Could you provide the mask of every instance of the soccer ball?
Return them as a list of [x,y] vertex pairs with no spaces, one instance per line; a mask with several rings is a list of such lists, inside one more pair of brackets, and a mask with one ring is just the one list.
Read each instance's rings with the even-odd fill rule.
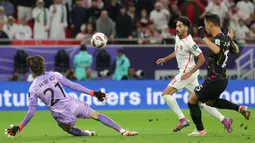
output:
[[91,45],[92,45],[97,48],[102,48],[106,46],[107,44],[108,39],[107,39],[106,35],[100,32],[96,32],[98,33],[93,34],[91,41]]

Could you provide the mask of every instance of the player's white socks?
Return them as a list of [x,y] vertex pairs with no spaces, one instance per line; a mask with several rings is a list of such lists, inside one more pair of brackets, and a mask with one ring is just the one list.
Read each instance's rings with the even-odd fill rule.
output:
[[221,121],[223,121],[225,117],[215,108],[207,105],[205,104],[200,104],[199,106],[205,110],[211,115]]
[[171,95],[165,95],[162,97],[164,100],[168,105],[174,112],[178,117],[180,119],[185,118],[185,117],[180,108],[179,107],[179,106],[175,98]]
[[122,134],[127,131],[125,129],[121,129],[119,132]]

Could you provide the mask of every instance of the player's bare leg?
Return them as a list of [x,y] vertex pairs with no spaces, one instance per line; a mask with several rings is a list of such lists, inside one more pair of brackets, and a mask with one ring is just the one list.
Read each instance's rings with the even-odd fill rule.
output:
[[173,111],[178,117],[179,118],[179,122],[176,127],[176,128],[173,129],[174,132],[180,131],[181,129],[190,125],[190,123],[184,115],[179,107],[178,103],[177,103],[175,98],[172,96],[177,90],[174,88],[170,86],[168,86],[165,90],[162,95],[162,97],[164,100]]
[[66,132],[75,136],[94,136],[97,134],[93,131],[84,130],[84,131],[78,128],[73,127],[72,125],[68,124],[59,123],[58,125]]
[[[205,110],[211,115],[217,119],[223,124],[225,128],[228,132],[232,132],[232,119],[230,118],[225,118],[224,115],[221,114],[216,108],[209,106],[204,103],[198,102],[198,104],[201,108]],[[189,90],[188,90],[191,96],[192,92]]]
[[103,124],[117,131],[117,132],[121,133],[122,136],[136,136],[140,134],[138,132],[134,132],[128,131],[122,128],[110,118],[104,115],[93,110],[91,110],[91,117],[94,119],[99,121]]
[[188,100],[188,105],[190,112],[191,117],[196,126],[196,130],[192,132],[192,133],[188,135],[191,136],[205,136],[207,134],[205,129],[204,129],[201,117],[201,111],[198,105],[199,101],[195,93],[192,93]]

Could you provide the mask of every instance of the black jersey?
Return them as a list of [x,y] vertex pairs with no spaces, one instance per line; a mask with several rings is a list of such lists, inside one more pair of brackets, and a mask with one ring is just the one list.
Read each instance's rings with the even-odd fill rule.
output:
[[236,50],[234,46],[232,46],[232,41],[230,37],[229,36],[222,33],[221,33],[214,37],[213,36],[212,42],[217,45],[220,49],[219,53],[214,53],[211,51],[209,51],[208,60],[208,65],[207,69],[208,79],[211,80],[215,80],[226,79],[228,78],[226,74],[226,66],[229,52],[234,53],[235,53],[237,49]]

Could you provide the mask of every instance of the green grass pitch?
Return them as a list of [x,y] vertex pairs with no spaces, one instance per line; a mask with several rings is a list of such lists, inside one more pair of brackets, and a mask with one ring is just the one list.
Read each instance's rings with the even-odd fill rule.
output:
[[[252,116],[250,121],[246,121],[239,113],[232,111],[221,110],[224,115],[228,117],[232,117],[234,121],[233,124],[233,133],[229,134],[224,130],[222,124],[216,119],[212,117],[207,113],[203,111],[203,121],[208,134],[206,137],[189,137],[186,135],[194,130],[194,123],[189,127],[185,128],[181,131],[173,134],[172,129],[177,125],[177,118],[172,111],[168,110],[130,110],[128,111],[99,111],[109,116],[118,123],[125,129],[134,130],[139,132],[141,136],[131,137],[122,137],[120,134],[96,121],[86,119],[77,121],[77,127],[84,129],[92,130],[96,131],[98,135],[93,137],[74,137],[62,131],[52,117],[51,118],[50,112],[44,111],[38,111],[30,122],[23,130],[23,131],[14,138],[7,138],[4,134],[4,129],[8,127],[11,124],[18,124],[23,118],[26,112],[0,112],[0,129],[2,133],[0,136],[0,143],[255,143],[255,120]],[[184,110],[185,114],[191,121],[188,110]],[[255,110],[251,111],[255,113]]]

